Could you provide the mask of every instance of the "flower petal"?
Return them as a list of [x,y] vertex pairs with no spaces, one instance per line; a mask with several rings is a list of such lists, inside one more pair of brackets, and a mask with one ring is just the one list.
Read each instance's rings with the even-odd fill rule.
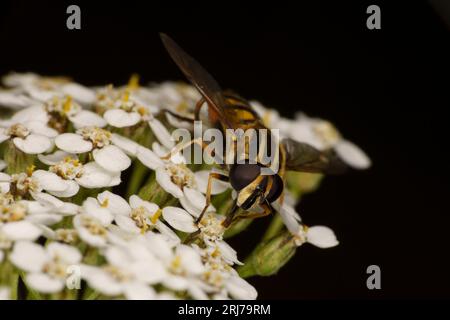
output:
[[164,164],[163,162],[154,152],[147,148],[139,146],[137,149],[137,151],[136,155],[139,160],[143,164],[147,167],[153,170],[155,170],[158,168],[163,166]]
[[117,225],[118,226],[123,230],[130,233],[136,234],[140,234],[141,230],[141,229],[137,227],[135,222],[129,216],[121,215],[116,215],[114,219]]
[[51,257],[60,259],[67,264],[76,264],[80,262],[82,258],[82,256],[80,252],[77,248],[74,247],[69,245],[56,242],[51,242],[47,247],[47,251],[50,255]]
[[52,141],[47,137],[42,135],[34,134],[30,134],[24,139],[17,137],[13,139],[14,145],[19,149],[25,153],[30,154],[37,154],[42,153],[48,150],[52,147]]
[[37,272],[41,271],[44,265],[48,260],[49,256],[45,249],[41,246],[35,243],[26,241],[20,241],[15,244],[10,256],[10,260],[13,264],[19,268],[28,272]]
[[120,283],[114,280],[110,275],[105,272],[101,271],[97,271],[91,276],[87,280],[90,286],[94,289],[100,292],[105,295],[110,296],[116,296],[122,294],[123,287]]
[[153,118],[147,122],[160,143],[166,147],[166,148],[171,149],[174,147],[174,142],[171,135],[166,128],[158,119],[154,118]]
[[65,282],[63,280],[51,277],[49,275],[42,273],[31,273],[27,275],[25,280],[28,286],[42,293],[49,294],[56,293],[62,291],[64,287]]
[[106,121],[99,115],[91,111],[87,110],[81,110],[74,115],[70,117],[69,118],[72,123],[73,123],[75,128],[78,129],[89,126],[102,128],[106,126]]
[[100,203],[104,204],[105,208],[106,208],[112,213],[116,215],[127,215],[131,212],[131,208],[127,201],[120,196],[113,193],[109,191],[105,191],[97,195],[97,199],[98,199]]
[[39,214],[34,214],[27,217],[27,221],[29,221],[39,226],[39,229],[41,225],[47,226],[51,226],[56,224],[57,223],[61,222],[63,218],[63,216],[58,214],[46,213],[37,213]]
[[17,92],[12,92],[5,90],[0,90],[0,105],[5,107],[8,108],[14,109],[19,108],[24,108],[28,106],[33,101],[24,95]]
[[[210,170],[201,170],[196,172],[195,173],[195,178],[197,183],[198,191],[199,189],[202,193],[206,194],[208,181],[209,177]],[[230,188],[230,184],[228,182],[222,181],[215,179],[213,179],[211,191],[211,194],[214,195],[221,193]]]
[[0,182],[9,183],[11,182],[12,177],[8,174],[1,172],[0,173]]
[[309,228],[308,229],[306,235],[308,242],[320,248],[330,248],[338,245],[339,243],[333,231],[329,228],[325,226],[314,226]]
[[156,179],[159,185],[167,192],[171,194],[175,197],[177,198],[181,198],[184,196],[183,192],[177,185],[173,183],[170,176],[167,172],[164,167],[160,167],[156,169]]
[[371,161],[369,157],[357,146],[351,142],[346,140],[341,140],[334,148],[342,160],[349,165],[356,169],[368,169],[371,165]]
[[85,242],[91,246],[101,248],[105,247],[107,243],[107,235],[95,234],[91,233],[84,225],[84,221],[88,218],[93,225],[100,227],[102,227],[100,221],[89,215],[82,213],[83,214],[76,215],[73,219],[73,224],[78,233],[79,237]]
[[181,244],[176,249],[176,254],[181,260],[184,269],[188,274],[193,275],[199,275],[201,274],[206,270],[202,262],[200,254],[193,248],[189,246]]
[[47,206],[54,209],[62,209],[65,203],[54,196],[51,195],[46,193],[40,192],[32,192],[31,194],[34,200],[38,201],[45,206]]
[[65,183],[66,181],[56,174],[55,173],[43,170],[38,170],[33,172],[32,176],[38,180],[39,184],[44,190],[53,191],[65,191],[68,187],[69,186]]
[[64,180],[64,182],[67,186],[67,188],[63,191],[51,191],[49,190],[48,192],[57,197],[65,198],[70,197],[71,197],[77,194],[80,188],[77,182],[70,180]]
[[75,100],[82,104],[88,105],[93,103],[95,101],[96,97],[95,92],[89,88],[86,87],[77,83],[72,82],[67,84],[66,84],[61,87],[61,90],[64,94],[72,96]]
[[130,202],[131,208],[136,209],[140,207],[144,207],[148,212],[148,213],[152,215],[153,214],[159,209],[159,206],[157,204],[150,202],[142,200],[139,196],[135,195],[132,195],[129,200]]
[[[89,162],[83,166],[83,173],[81,177],[75,179],[79,185],[85,188],[99,188],[106,187],[110,186],[112,180],[117,173],[110,172],[104,169],[94,162]],[[119,176],[120,178],[120,173]]]
[[111,137],[111,142],[115,145],[121,149],[127,154],[131,156],[136,156],[137,150],[140,145],[134,141],[132,140],[117,134],[113,133]]
[[296,234],[298,233],[300,228],[301,228],[300,222],[301,222],[300,216],[298,214],[295,210],[295,208],[287,204],[285,201],[281,207],[278,201],[272,203],[272,205],[279,213],[286,227],[292,234]]
[[132,282],[134,283],[129,283],[124,285],[124,293],[125,297],[129,300],[154,300],[156,296],[155,290],[153,288],[143,284],[136,282]]
[[193,217],[189,213],[184,210],[180,208],[174,207],[166,207],[162,210],[162,214],[166,222],[175,229],[183,232],[190,233],[197,231],[198,227],[195,225]]
[[73,154],[60,150],[58,150],[51,154],[38,154],[38,159],[43,163],[50,166],[51,165],[55,165],[60,162],[67,158],[77,159],[77,156]]
[[35,241],[41,234],[43,232],[36,226],[30,222],[25,220],[21,220],[23,221],[10,222],[2,226],[2,230],[5,236],[9,239],[14,241],[25,240]]
[[[0,301],[6,300],[10,300],[11,299],[10,294],[10,288],[8,287],[0,286]],[[1,263],[1,258],[0,261]],[[1,256],[1,252],[0,254]]]
[[106,111],[104,115],[104,118],[111,126],[119,128],[128,127],[133,126],[140,122],[141,118],[140,114],[136,112],[128,112],[124,110],[120,109],[112,109],[107,111]]
[[83,202],[82,206],[85,212],[91,216],[95,217],[103,226],[107,226],[108,225],[112,222],[113,218],[112,214],[111,213],[107,208],[101,207],[97,200],[95,198],[89,197]]
[[106,170],[113,172],[118,172],[126,170],[131,164],[131,160],[122,150],[117,147],[113,145],[109,145],[99,149],[95,149],[93,153],[94,161]]
[[50,138],[54,138],[58,135],[58,131],[54,129],[47,126],[46,122],[36,121],[37,120],[26,121],[25,125],[31,132],[37,134],[45,136]]
[[243,279],[237,276],[232,276],[225,282],[225,286],[229,293],[234,299],[245,300],[255,300],[257,297],[257,292],[255,288]]
[[216,244],[219,249],[221,255],[226,262],[231,265],[234,264],[243,265],[243,263],[239,261],[237,257],[237,253],[229,244],[224,241],[217,241]]
[[[206,198],[200,191],[190,188],[186,187],[183,189],[184,197],[179,198],[179,200],[184,209],[188,211],[192,215],[195,217],[198,217],[204,208],[206,204]],[[211,204],[208,208],[208,211],[215,211],[215,209]]]
[[40,105],[35,105],[24,109],[17,112],[13,115],[11,119],[13,124],[19,123],[23,124],[29,121],[38,121],[43,123],[47,123],[48,119],[48,115],[41,103]]
[[70,153],[75,153],[75,154],[88,152],[92,150],[93,146],[91,142],[84,140],[82,136],[72,133],[64,133],[55,138],[55,142],[56,146],[60,149]]

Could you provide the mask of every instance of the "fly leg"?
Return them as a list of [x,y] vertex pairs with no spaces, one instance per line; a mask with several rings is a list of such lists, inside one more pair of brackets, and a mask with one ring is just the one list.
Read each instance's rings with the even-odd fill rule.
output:
[[206,192],[206,201],[205,206],[198,218],[196,219],[196,223],[200,222],[207,209],[210,205],[211,203],[211,199],[212,185],[213,179],[215,179],[228,182],[230,178],[226,175],[221,173],[214,172],[210,172],[209,174]]

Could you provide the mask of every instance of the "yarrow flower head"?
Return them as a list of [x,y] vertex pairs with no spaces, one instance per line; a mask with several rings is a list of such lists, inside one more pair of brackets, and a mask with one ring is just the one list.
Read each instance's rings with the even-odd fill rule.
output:
[[[3,78],[4,88],[0,89],[0,108],[8,108],[12,115],[0,118],[0,149],[3,153],[0,166],[0,299],[18,298],[105,299],[256,299],[259,293],[247,278],[256,275],[267,276],[277,273],[303,244],[308,243],[320,248],[330,248],[339,244],[334,232],[326,226],[306,226],[295,209],[298,199],[289,181],[284,184],[283,196],[270,205],[275,214],[272,223],[250,255],[244,256],[239,247],[230,246],[228,239],[251,227],[247,216],[257,214],[258,202],[248,210],[236,207],[236,191],[228,180],[228,166],[217,164],[191,164],[173,137],[175,129],[193,129],[192,121],[197,114],[202,121],[211,118],[207,107],[198,110],[201,95],[195,87],[182,83],[167,82],[145,86],[139,85],[138,76],[132,76],[128,84],[117,87],[111,85],[89,88],[67,78],[11,73]],[[333,152],[352,167],[362,169],[370,166],[370,160],[363,151],[344,138],[330,122],[300,114],[294,119],[282,118],[279,113],[256,102],[251,102],[252,107],[267,127],[280,129],[282,137],[307,143],[322,151]],[[82,282],[77,291],[72,288],[71,281]],[[219,180],[210,178],[218,175],[225,178]],[[19,282],[21,290],[14,287]],[[210,126],[205,122],[205,130]]]

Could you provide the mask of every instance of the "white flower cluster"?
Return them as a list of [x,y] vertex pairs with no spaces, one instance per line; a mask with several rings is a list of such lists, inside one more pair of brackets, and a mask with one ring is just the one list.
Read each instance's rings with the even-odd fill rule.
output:
[[[3,82],[7,89],[0,89],[0,149],[3,155],[0,165],[0,298],[10,298],[19,277],[29,291],[28,297],[89,299],[101,297],[135,299],[255,299],[258,293],[248,282],[240,277],[235,267],[241,264],[235,251],[224,240],[223,215],[211,204],[200,223],[195,222],[207,202],[205,196],[210,167],[194,168],[179,154],[168,159],[164,157],[174,146],[170,131],[178,126],[187,125],[162,110],[190,116],[200,96],[194,88],[185,84],[167,83],[145,87],[139,86],[134,76],[125,87],[88,88],[64,78],[41,77],[35,74],[13,74],[4,77]],[[328,122],[301,116],[297,121],[268,116],[271,111],[254,102],[255,108],[270,127],[283,126],[292,137],[303,139],[320,149],[333,148],[351,165],[360,168],[370,166],[370,161],[357,147],[342,138]],[[297,245],[307,242],[323,248],[336,245],[337,241],[332,230],[321,226],[308,228],[302,225],[298,215],[287,202],[278,208],[289,231],[294,233]],[[79,266],[82,286],[79,290],[67,289],[68,269]],[[214,182],[212,195],[231,192],[230,184],[223,182]],[[125,194],[123,184],[128,184],[128,200],[118,194]],[[187,241],[195,234],[194,241]],[[131,165],[133,170],[125,172]]]

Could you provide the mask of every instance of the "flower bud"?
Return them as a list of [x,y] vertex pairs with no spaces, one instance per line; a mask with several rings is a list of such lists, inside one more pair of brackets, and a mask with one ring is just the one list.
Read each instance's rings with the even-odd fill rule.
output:
[[295,253],[297,247],[295,243],[294,238],[288,231],[286,231],[274,237],[267,241],[260,243],[246,261],[244,265],[239,269],[239,274],[243,277],[248,277],[256,275],[265,276],[269,276],[277,273],[292,257]]

